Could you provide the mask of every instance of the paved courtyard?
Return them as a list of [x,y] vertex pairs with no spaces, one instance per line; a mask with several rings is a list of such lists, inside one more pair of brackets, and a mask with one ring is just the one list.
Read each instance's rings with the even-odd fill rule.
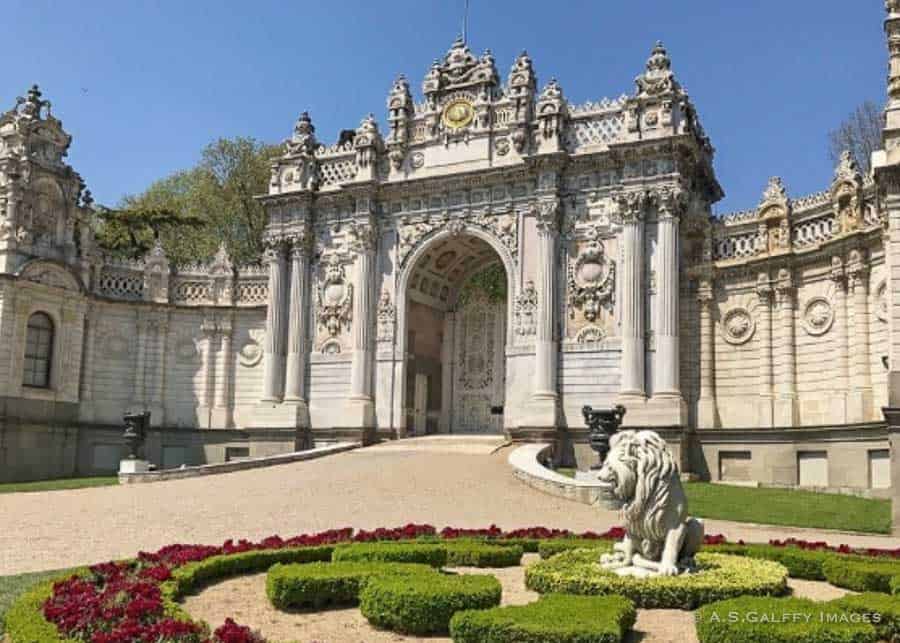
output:
[[[132,556],[139,550],[152,550],[176,542],[218,544],[229,538],[259,539],[274,534],[287,536],[347,526],[369,529],[415,522],[438,526],[484,527],[494,523],[505,529],[538,525],[570,529],[601,531],[620,522],[617,515],[543,494],[516,481],[506,461],[510,447],[496,451],[496,442],[418,439],[367,448],[312,461],[217,476],[126,487],[108,487],[63,491],[0,495],[0,575],[59,568]],[[707,533],[723,533],[730,538],[760,541],[788,536],[864,546],[897,547],[897,539],[707,521]]]

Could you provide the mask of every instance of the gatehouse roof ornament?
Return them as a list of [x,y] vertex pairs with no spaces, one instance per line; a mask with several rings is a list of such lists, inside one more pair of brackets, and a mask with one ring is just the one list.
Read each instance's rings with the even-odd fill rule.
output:
[[638,96],[656,96],[679,91],[680,87],[671,68],[671,60],[662,42],[658,40],[646,65],[646,71],[635,79]]
[[499,85],[499,76],[496,70],[494,58],[489,49],[479,60],[471,51],[462,38],[458,37],[453,44],[442,62],[436,60],[423,81],[423,93],[430,102],[435,101],[439,92],[471,87],[475,86],[481,89],[482,98],[489,98],[488,94]]
[[848,183],[861,188],[863,184],[863,178],[855,158],[849,150],[845,150],[841,155],[839,162],[835,170],[835,177],[832,185],[832,189],[844,183]]
[[292,154],[312,154],[317,146],[317,142],[315,136],[315,128],[312,123],[309,113],[304,110],[299,117],[294,126],[292,138],[287,142],[288,151]]

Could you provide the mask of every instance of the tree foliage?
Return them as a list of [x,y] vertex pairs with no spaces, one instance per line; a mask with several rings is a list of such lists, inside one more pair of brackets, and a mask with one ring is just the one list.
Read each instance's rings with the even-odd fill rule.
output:
[[459,300],[460,304],[464,305],[479,291],[483,292],[490,303],[497,303],[505,301],[507,296],[507,278],[505,268],[502,263],[498,261],[487,266],[471,276],[463,287]]
[[142,194],[126,196],[116,210],[101,210],[97,236],[101,246],[116,254],[127,256],[141,256],[158,238],[171,262],[178,264],[207,260],[213,256],[221,243],[225,243],[233,261],[239,264],[257,261],[262,252],[262,235],[266,222],[264,208],[254,197],[266,193],[271,159],[282,152],[280,146],[261,143],[251,138],[237,138],[216,140],[203,150],[199,163],[193,168],[176,172],[151,184]]
[[873,101],[866,101],[859,106],[835,129],[829,132],[829,153],[832,161],[835,165],[839,162],[842,152],[849,150],[859,164],[860,169],[867,175],[871,167],[871,156],[874,151],[881,149],[881,135],[884,122],[884,114]]

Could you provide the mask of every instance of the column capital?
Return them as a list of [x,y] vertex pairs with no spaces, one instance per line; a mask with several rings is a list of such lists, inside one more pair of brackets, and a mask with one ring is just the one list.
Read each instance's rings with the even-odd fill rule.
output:
[[774,294],[774,288],[768,274],[764,273],[760,273],[757,278],[756,291],[760,303],[769,304]]
[[652,194],[645,190],[634,191],[621,193],[614,197],[619,209],[619,217],[624,224],[633,224],[644,220],[647,209],[652,199]]
[[697,300],[702,304],[710,304],[714,299],[714,285],[712,279],[701,279],[698,284],[697,291]]
[[843,287],[846,282],[846,273],[843,259],[839,256],[833,256],[831,262],[830,279],[839,287]]
[[348,227],[347,242],[350,250],[357,253],[374,253],[377,245],[377,225],[371,217],[352,221]]
[[291,258],[298,258],[301,256],[309,256],[312,246],[313,236],[309,224],[305,222],[293,230],[285,237],[285,242],[290,244],[290,254]]
[[286,256],[287,246],[281,238],[269,239],[265,241],[265,248],[263,254],[262,260],[264,264],[270,264],[279,262],[284,260]]
[[653,190],[652,194],[658,208],[658,216],[661,221],[667,221],[677,220],[686,212],[689,199],[689,193],[677,185],[671,186],[667,185]]
[[549,199],[536,202],[532,207],[532,211],[536,224],[539,233],[554,235],[558,234],[560,227],[560,202],[558,198]]

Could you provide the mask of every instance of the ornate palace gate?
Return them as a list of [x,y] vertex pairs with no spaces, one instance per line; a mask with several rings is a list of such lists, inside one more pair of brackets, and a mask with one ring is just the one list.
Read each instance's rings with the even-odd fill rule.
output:
[[503,432],[503,417],[500,411],[504,403],[505,387],[505,345],[506,329],[505,318],[506,302],[490,302],[483,291],[477,289],[468,300],[457,310],[453,350],[454,359],[451,419],[451,433],[479,434]]

